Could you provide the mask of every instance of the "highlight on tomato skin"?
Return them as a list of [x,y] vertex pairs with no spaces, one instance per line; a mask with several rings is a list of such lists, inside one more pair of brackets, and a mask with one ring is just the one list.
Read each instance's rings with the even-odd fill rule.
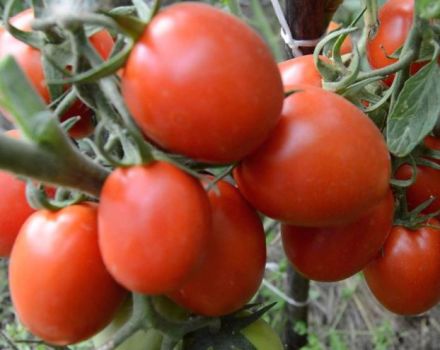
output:
[[372,209],[368,211],[359,219],[347,225],[339,227],[324,227],[318,228],[293,226],[282,224],[282,238],[284,250],[288,259],[295,269],[307,278],[313,280],[327,282],[333,282],[345,279],[361,271],[377,254],[384,243],[392,227],[394,210],[394,199],[390,190],[386,197]]
[[244,196],[255,208],[271,218],[296,226],[313,227],[343,225],[354,221],[381,201],[388,193],[391,168],[387,146],[380,131],[369,118],[353,105],[342,97],[315,87],[297,84],[297,92],[286,98],[281,118],[273,133],[258,150],[240,162],[233,173],[239,189]]
[[106,326],[111,321],[127,292],[116,283],[104,266],[98,245],[97,220],[97,207],[92,203],[73,205],[55,212],[40,210],[31,215],[22,227],[12,250],[9,267],[9,283],[12,301],[18,317],[25,327],[35,335],[51,344],[58,345],[66,345],[76,343],[89,338]]
[[191,278],[176,291],[169,294],[171,299],[183,307],[199,315],[212,316],[222,316],[236,311],[243,307],[254,295],[258,291],[263,278],[266,260],[266,246],[264,229],[261,221],[255,210],[248,204],[235,187],[225,181],[221,181],[216,184],[217,188],[209,191],[208,195],[212,212],[212,233],[206,251],[205,257],[201,265]]
[[[4,28],[0,28],[0,58],[11,54],[17,61],[19,65],[38,93],[42,97],[46,103],[50,103],[50,95],[45,80],[40,51],[31,47],[15,38],[8,32]],[[88,108],[83,102],[78,99],[60,119],[62,121],[74,116],[79,116],[81,119],[74,125],[69,133],[71,137],[78,138],[82,138],[90,135],[94,128],[93,119],[93,111]],[[110,54],[114,44],[112,37],[107,31],[103,30],[94,34],[90,37],[90,41],[102,58],[107,59]],[[31,23],[34,18],[33,9],[28,9],[10,18],[10,23],[20,29],[26,31],[31,31]],[[9,120],[13,120],[4,109],[2,112]]]
[[256,149],[268,136],[278,121],[284,97],[280,75],[270,50],[260,36],[244,22],[229,14],[206,4],[185,2],[171,5],[159,12],[148,26],[129,56],[122,79],[122,93],[133,116],[147,138],[163,149],[209,163],[231,163],[239,160]]
[[[415,230],[411,230],[400,226],[394,226],[386,241],[382,253],[365,268],[363,272],[369,289],[379,302],[388,310],[399,315],[419,315],[429,310],[440,302],[440,247],[440,231],[432,227],[423,227]],[[428,224],[439,227],[439,220],[431,219]]]
[[181,287],[191,276],[201,264],[210,238],[211,228],[211,216],[210,205],[206,194],[199,181],[173,165],[162,161],[155,161],[149,164],[117,169],[111,173],[105,182],[101,194],[99,209],[99,243],[105,265],[115,279],[122,285],[129,290],[148,295],[156,295],[168,293]]

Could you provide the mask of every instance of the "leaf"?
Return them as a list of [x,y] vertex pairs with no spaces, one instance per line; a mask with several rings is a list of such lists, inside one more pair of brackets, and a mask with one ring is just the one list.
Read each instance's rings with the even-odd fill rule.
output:
[[440,2],[437,0],[418,0],[414,3],[416,3],[416,11],[419,16],[426,19],[440,19]]
[[387,141],[390,152],[399,157],[403,157],[409,154],[433,129],[440,114],[440,68],[436,61],[432,61],[413,76],[407,80],[388,118],[387,135]]

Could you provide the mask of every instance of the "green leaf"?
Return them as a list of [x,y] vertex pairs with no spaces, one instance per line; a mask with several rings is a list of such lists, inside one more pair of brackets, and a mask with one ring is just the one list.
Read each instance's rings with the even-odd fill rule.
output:
[[440,19],[440,2],[437,0],[418,0],[414,3],[416,3],[416,11],[419,16],[426,19]]
[[440,68],[436,61],[432,61],[415,75],[407,80],[388,118],[387,135],[387,141],[390,152],[399,157],[403,157],[409,154],[433,129],[440,114]]

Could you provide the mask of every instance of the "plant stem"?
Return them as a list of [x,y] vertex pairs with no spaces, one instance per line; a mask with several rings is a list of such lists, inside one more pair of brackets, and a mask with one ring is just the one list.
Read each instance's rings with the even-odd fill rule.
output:
[[80,190],[93,196],[98,197],[103,183],[109,173],[103,168],[87,158],[73,148],[67,149],[52,149],[48,147],[38,146],[27,142],[19,141],[0,134],[0,168],[1,168],[19,175],[32,178],[43,182]]

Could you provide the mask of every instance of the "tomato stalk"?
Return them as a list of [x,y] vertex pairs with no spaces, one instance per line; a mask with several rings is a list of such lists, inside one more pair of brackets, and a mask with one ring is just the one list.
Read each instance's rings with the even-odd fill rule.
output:
[[45,104],[32,88],[13,58],[7,57],[0,62],[0,98],[3,106],[7,106],[8,111],[12,114],[23,135],[30,142],[18,141],[0,134],[0,167],[16,174],[28,177],[44,182],[80,190],[93,196],[98,196],[102,185],[108,174],[107,170],[82,155],[72,144],[61,128],[56,120],[46,108]]

